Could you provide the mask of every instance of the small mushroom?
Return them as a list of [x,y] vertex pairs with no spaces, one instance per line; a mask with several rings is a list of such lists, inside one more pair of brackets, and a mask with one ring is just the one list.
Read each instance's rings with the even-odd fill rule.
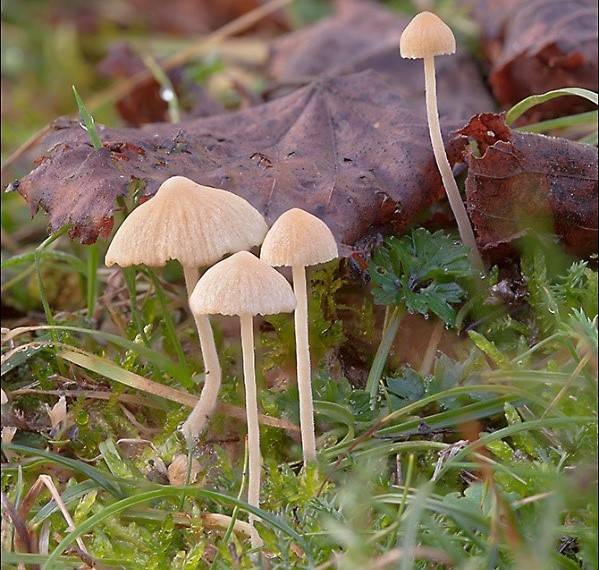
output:
[[[296,305],[294,294],[288,282],[281,274],[249,252],[242,251],[216,264],[201,277],[190,298],[190,306],[194,316],[202,315],[219,314],[240,317],[244,380],[246,395],[246,405],[249,463],[248,500],[249,505],[259,507],[261,461],[255,365],[253,326],[253,316],[258,314],[267,315],[293,311]],[[250,524],[253,524],[255,517],[250,515]],[[259,546],[253,539],[252,546]]]
[[265,237],[261,250],[261,259],[272,266],[291,266],[294,290],[297,301],[295,313],[295,329],[298,389],[299,393],[300,421],[304,463],[315,459],[316,455],[312,392],[308,326],[308,312],[306,274],[306,267],[326,262],[338,257],[337,246],[333,234],[323,221],[303,210],[295,208],[282,214],[273,225]]
[[435,158],[451,208],[455,217],[462,241],[470,250],[470,256],[473,263],[479,268],[483,266],[469,218],[456,183],[446,154],[441,132],[437,104],[434,56],[455,54],[456,48],[455,39],[451,29],[435,14],[425,11],[415,16],[404,30],[400,40],[400,53],[403,58],[418,59],[424,59],[425,88],[427,117],[431,141]]
[[[200,267],[212,266],[226,254],[248,249],[261,243],[267,230],[267,226],[261,214],[244,199],[230,192],[197,184],[183,176],[175,176],[166,180],[160,187],[154,197],[133,210],[116,232],[106,255],[106,266],[116,264],[122,267],[143,264],[152,267],[162,267],[170,260],[178,260],[183,268],[188,296],[198,281]],[[189,444],[202,432],[215,407],[221,382],[221,369],[209,318],[204,315],[195,316],[205,370],[205,382],[199,401],[184,424],[182,430]]]

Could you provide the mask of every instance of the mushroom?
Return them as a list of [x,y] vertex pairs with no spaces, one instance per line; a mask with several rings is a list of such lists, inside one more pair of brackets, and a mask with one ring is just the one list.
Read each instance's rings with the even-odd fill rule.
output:
[[470,257],[473,263],[479,268],[483,266],[469,218],[451,169],[444,147],[439,120],[437,104],[434,56],[455,54],[456,45],[454,36],[450,28],[435,14],[425,11],[415,16],[404,30],[400,40],[400,53],[403,58],[418,59],[424,59],[425,88],[427,116],[431,141],[435,158],[451,208],[455,217],[462,242],[470,249]]
[[287,211],[278,218],[265,237],[261,250],[261,259],[272,266],[291,266],[294,290],[297,301],[295,313],[295,328],[297,371],[303,456],[305,463],[314,460],[316,455],[309,344],[306,272],[306,267],[326,262],[339,256],[334,236],[323,221],[303,210],[295,208]]
[[[155,196],[132,211],[116,232],[107,252],[105,261],[107,266],[116,264],[122,267],[141,264],[153,267],[164,266],[167,261],[174,259],[179,261],[183,268],[188,296],[198,281],[199,268],[212,265],[226,254],[248,249],[261,243],[267,231],[267,226],[261,214],[244,199],[230,192],[197,184],[183,176],[175,176],[166,180],[160,187]],[[189,446],[203,430],[215,407],[221,382],[221,369],[209,318],[203,314],[195,317],[205,370],[205,382],[199,401],[183,425],[182,429]]]
[[[190,309],[195,316],[218,314],[240,317],[244,381],[245,385],[249,461],[248,504],[259,507],[261,461],[255,369],[253,326],[253,316],[258,314],[267,315],[293,311],[297,303],[292,290],[286,279],[274,269],[247,251],[241,251],[209,268],[201,278],[190,296]],[[250,515],[250,524],[253,524],[255,517]],[[252,547],[258,545],[253,538]]]

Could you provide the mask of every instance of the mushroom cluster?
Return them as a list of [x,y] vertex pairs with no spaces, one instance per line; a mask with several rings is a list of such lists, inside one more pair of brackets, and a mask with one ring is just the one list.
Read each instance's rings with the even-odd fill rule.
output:
[[[337,257],[337,245],[329,228],[318,218],[300,209],[292,209],[282,215],[269,230],[261,214],[241,197],[223,190],[200,185],[182,176],[174,176],[164,182],[154,197],[134,209],[117,230],[106,254],[105,265],[162,267],[170,260],[176,260],[182,265],[190,309],[195,321],[204,363],[205,381],[198,403],[181,428],[190,450],[205,429],[217,402],[222,373],[209,315],[234,315],[239,317],[246,402],[249,466],[248,504],[259,507],[261,463],[258,405],[254,353],[253,316],[295,312],[297,363],[303,455],[306,463],[316,458],[308,331],[306,267],[322,263]],[[292,267],[294,290],[282,274],[276,271],[277,266]],[[247,251],[264,242],[260,258]],[[259,535],[252,533],[252,546],[260,545]],[[200,268],[208,268],[201,277]]]
[[[116,264],[125,267],[143,264],[152,267],[162,267],[170,260],[177,260],[182,265],[188,296],[192,292],[198,280],[200,268],[211,266],[227,254],[249,249],[261,243],[267,231],[267,226],[261,214],[244,199],[230,192],[197,184],[183,176],[174,176],[165,181],[152,199],[138,206],[125,220],[116,232],[105,257],[106,266]],[[200,342],[205,371],[204,389],[196,406],[183,426],[182,430],[190,446],[206,427],[209,418],[215,407],[221,382],[221,369],[210,321],[206,315],[196,315],[195,321]]]
[[[261,457],[254,347],[253,316],[294,312],[298,387],[302,445],[304,465],[316,459],[316,451],[309,343],[307,279],[306,268],[338,258],[337,245],[331,231],[322,220],[298,208],[285,211],[269,229],[262,215],[244,199],[227,191],[200,185],[182,176],[175,176],[165,181],[153,198],[136,208],[126,219],[116,233],[106,255],[106,265],[132,266],[142,264],[154,267],[164,266],[168,260],[178,260],[183,269],[190,308],[196,324],[205,370],[204,386],[198,403],[182,427],[190,451],[205,428],[216,405],[222,373],[209,315],[239,316],[246,401],[249,467],[248,503],[257,508],[260,502]],[[434,56],[455,53],[455,39],[449,27],[434,14],[423,12],[415,17],[402,34],[400,48],[402,57],[424,59],[427,116],[435,159],[464,244],[470,247],[473,263],[482,266],[472,228],[445,152],[440,128],[436,97]],[[293,290],[285,278],[274,267],[291,267]],[[259,536],[252,530],[252,544],[255,548],[261,544]],[[259,258],[248,250],[261,245]],[[254,516],[250,516],[250,524],[253,530]],[[201,277],[200,268],[208,268]]]

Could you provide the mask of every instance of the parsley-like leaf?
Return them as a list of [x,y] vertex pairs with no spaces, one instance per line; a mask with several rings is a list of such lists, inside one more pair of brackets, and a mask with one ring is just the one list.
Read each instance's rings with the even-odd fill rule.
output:
[[375,300],[378,304],[403,306],[409,313],[417,313],[427,316],[432,312],[449,325],[455,321],[455,310],[453,306],[461,301],[465,293],[459,281],[472,276],[474,272],[465,247],[441,231],[431,233],[424,229],[420,228],[401,238],[393,237],[387,239],[382,247],[374,254],[370,267],[370,275],[375,286],[373,293]]

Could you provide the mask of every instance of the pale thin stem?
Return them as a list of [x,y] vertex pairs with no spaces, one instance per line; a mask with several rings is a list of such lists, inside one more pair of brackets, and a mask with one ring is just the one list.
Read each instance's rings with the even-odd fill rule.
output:
[[481,269],[483,265],[469,218],[451,169],[445,150],[442,137],[437,106],[435,71],[434,56],[424,57],[424,67],[427,116],[431,141],[435,158],[451,208],[456,220],[460,236],[464,245],[470,249],[470,257],[473,264]]
[[308,312],[306,274],[305,266],[292,266],[292,273],[294,290],[297,302],[294,316],[295,324],[295,333],[297,368],[297,379],[299,395],[300,424],[304,465],[316,459],[316,452],[313,404],[311,377],[311,370],[309,346]]
[[[248,504],[259,508],[260,494],[261,462],[260,441],[258,418],[258,409],[255,370],[253,323],[253,317],[249,314],[240,315],[244,380],[246,396],[246,406],[249,462],[248,487]],[[261,546],[253,533],[252,538],[252,549]],[[253,526],[256,518],[254,514],[249,516],[249,523]]]
[[[222,373],[212,329],[208,315],[199,315],[194,316],[204,362],[205,376],[204,386],[197,403],[182,427],[182,431],[190,447],[195,440],[204,430],[216,406],[221,383]],[[184,267],[185,280],[188,296],[190,296],[198,280],[199,274],[197,269]]]

